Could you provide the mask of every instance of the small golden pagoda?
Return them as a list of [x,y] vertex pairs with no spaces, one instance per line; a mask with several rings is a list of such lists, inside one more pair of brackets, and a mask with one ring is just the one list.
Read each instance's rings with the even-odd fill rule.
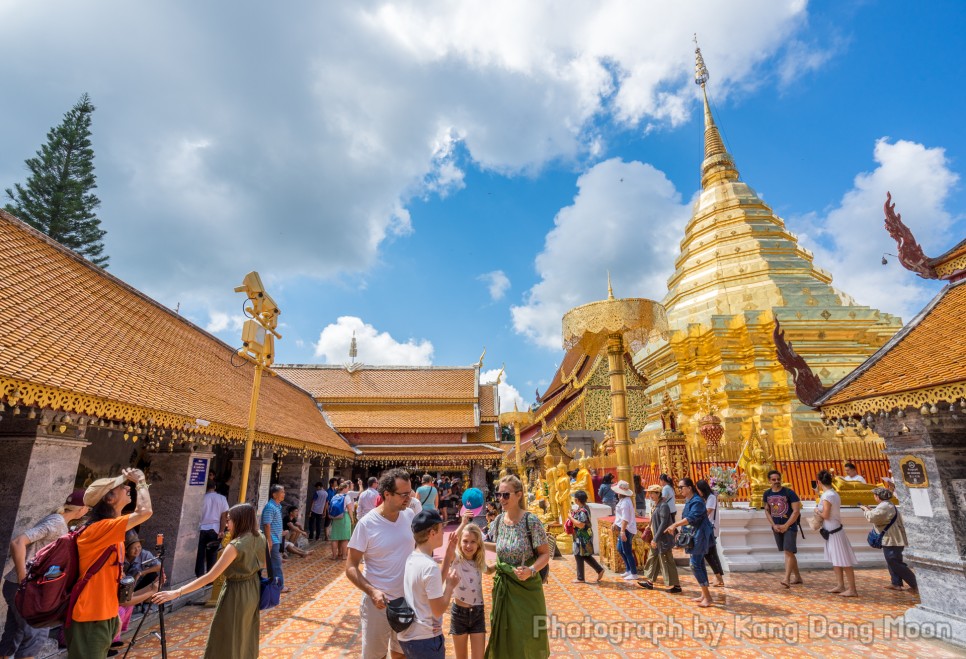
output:
[[742,436],[748,438],[753,422],[767,431],[773,441],[774,457],[781,460],[820,459],[842,460],[880,457],[882,443],[863,429],[837,432],[824,426],[818,413],[798,401],[790,379],[777,359],[771,336],[776,318],[826,385],[840,380],[890,339],[902,326],[899,318],[859,304],[831,285],[831,275],[814,264],[812,254],[802,246],[777,215],[739,175],[734,159],[725,147],[709,106],[706,84],[709,77],[700,50],[696,49],[696,82],[703,90],[705,146],[701,172],[701,189],[685,232],[664,301],[671,333],[669,340],[654,342],[633,357],[636,368],[647,375],[648,420],[637,442],[643,447],[657,440],[663,392],[668,389],[681,412],[680,429],[687,434],[692,461],[709,459],[697,427],[703,381],[709,381],[725,432],[717,451],[719,460],[737,461]]

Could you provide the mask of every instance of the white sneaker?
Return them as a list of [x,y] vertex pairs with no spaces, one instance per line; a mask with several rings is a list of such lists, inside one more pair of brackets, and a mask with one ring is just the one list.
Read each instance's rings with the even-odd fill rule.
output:
[[622,578],[625,580],[630,580],[628,581],[636,580],[639,578],[638,577],[635,573],[627,572]]

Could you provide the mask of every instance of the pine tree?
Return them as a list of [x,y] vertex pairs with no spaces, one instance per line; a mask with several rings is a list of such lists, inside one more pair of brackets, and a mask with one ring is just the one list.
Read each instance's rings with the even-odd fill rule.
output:
[[96,188],[91,137],[91,116],[95,108],[86,92],[65,116],[62,122],[47,133],[47,141],[36,154],[25,163],[30,173],[25,185],[15,184],[14,190],[6,189],[6,194],[13,203],[6,205],[6,210],[99,266],[107,268],[109,257],[102,255],[104,247],[102,240],[106,232],[100,228],[101,220],[94,214],[101,201],[91,192]]

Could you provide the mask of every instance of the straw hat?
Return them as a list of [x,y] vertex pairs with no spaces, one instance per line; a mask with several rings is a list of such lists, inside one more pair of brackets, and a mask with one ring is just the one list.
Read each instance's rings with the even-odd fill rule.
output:
[[89,507],[93,507],[105,497],[110,491],[124,483],[127,479],[125,476],[122,475],[110,478],[102,478],[95,481],[89,485],[85,492],[83,499],[85,505]]
[[654,484],[647,487],[646,492],[651,493],[662,494],[662,486]]

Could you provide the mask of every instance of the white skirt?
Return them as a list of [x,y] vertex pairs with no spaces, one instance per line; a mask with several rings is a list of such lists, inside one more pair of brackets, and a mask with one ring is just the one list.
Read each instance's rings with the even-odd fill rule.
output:
[[[830,562],[834,567],[839,567],[843,568],[857,566],[857,561],[854,553],[844,528],[835,534],[830,535],[825,544],[824,556],[826,560]],[[842,523],[838,520],[826,520],[823,526],[828,530],[838,528]]]

